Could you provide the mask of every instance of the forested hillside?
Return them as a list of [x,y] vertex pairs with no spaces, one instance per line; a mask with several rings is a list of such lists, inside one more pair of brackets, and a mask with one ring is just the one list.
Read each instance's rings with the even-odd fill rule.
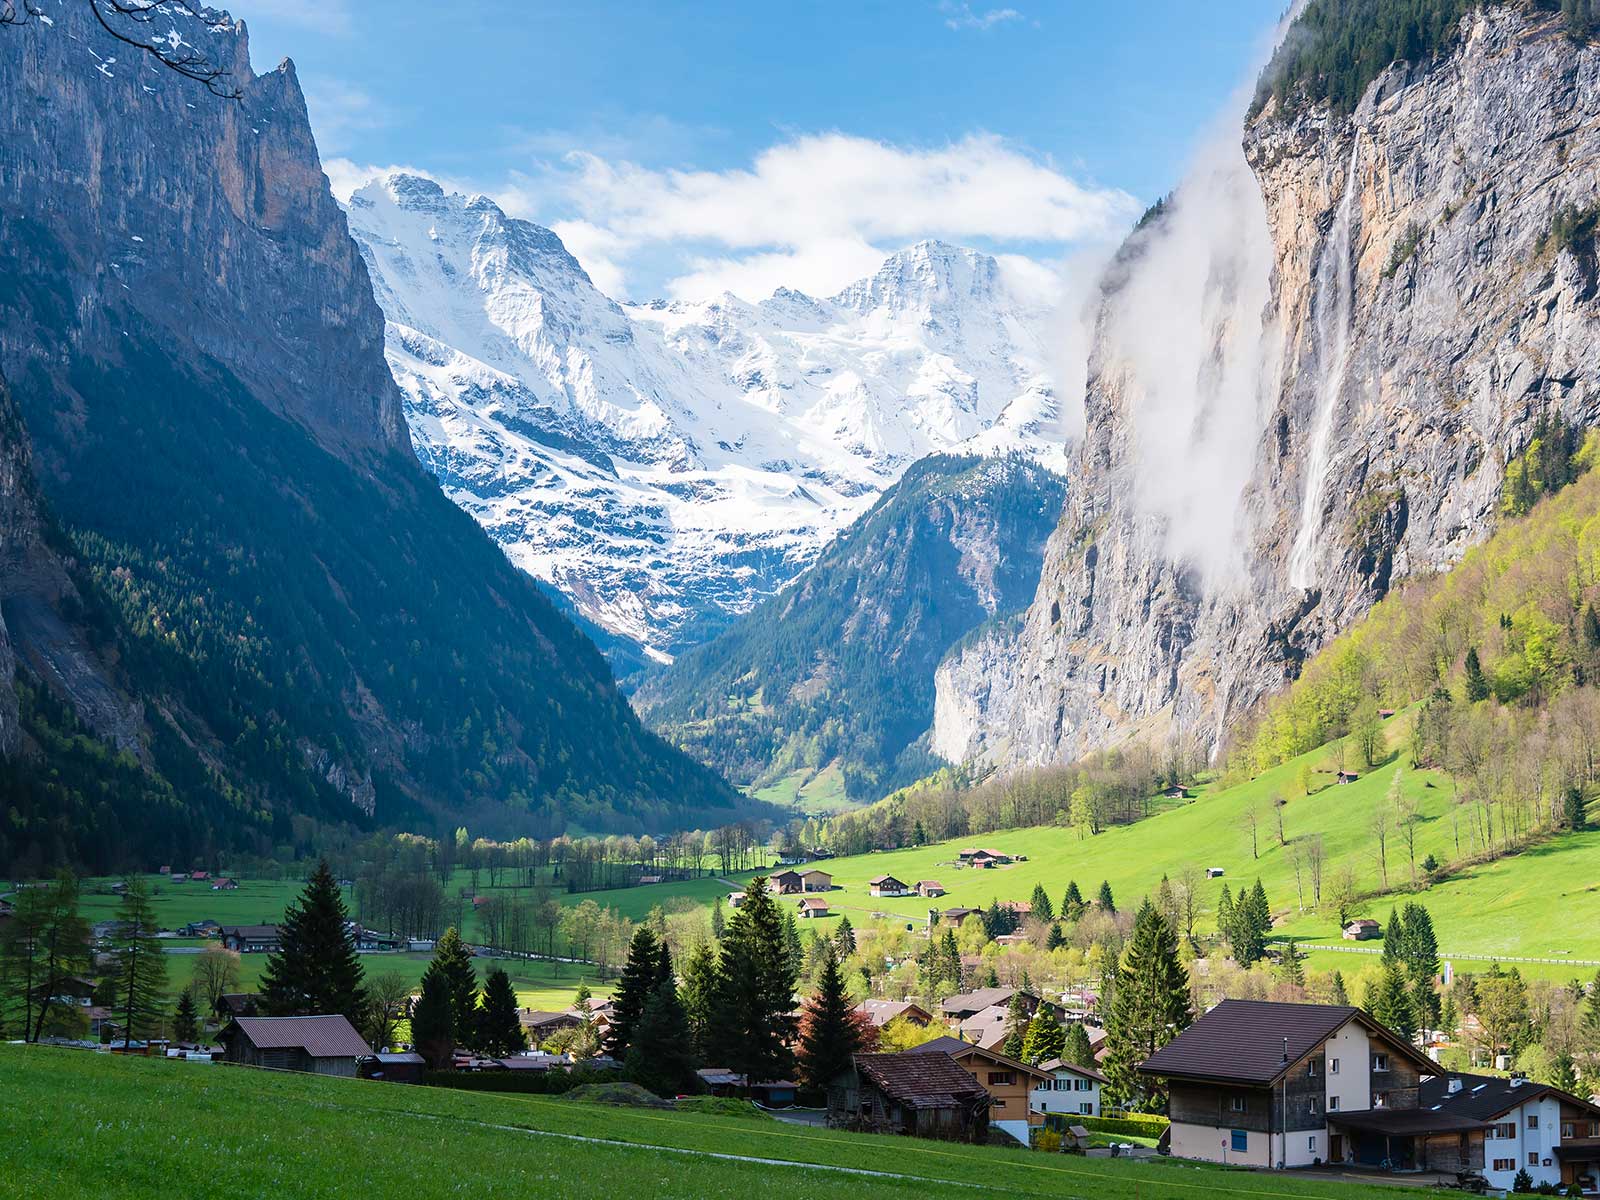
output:
[[795,771],[813,773],[836,764],[851,798],[872,799],[927,770],[934,762],[917,744],[932,719],[934,669],[951,644],[983,622],[1026,605],[1037,585],[1040,555],[1061,508],[1066,484],[1028,460],[936,456],[919,461],[868,513],[836,540],[792,586],[642,686],[636,700],[650,723],[695,756],[741,783],[762,784]]

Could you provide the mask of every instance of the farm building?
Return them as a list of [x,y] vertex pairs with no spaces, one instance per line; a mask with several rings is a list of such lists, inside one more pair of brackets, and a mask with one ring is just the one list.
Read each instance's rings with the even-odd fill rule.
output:
[[275,925],[225,926],[221,932],[221,939],[225,948],[240,953],[276,953],[280,947],[279,927]]
[[868,881],[869,891],[873,897],[896,897],[910,894],[910,889],[907,884],[893,876],[885,874],[874,877]]
[[828,1088],[828,1124],[833,1127],[980,1143],[987,1139],[990,1097],[987,1091],[947,1053],[865,1054],[853,1056],[851,1069],[837,1077]]
[[797,905],[798,915],[802,918],[815,918],[830,916],[828,901],[820,897],[813,897],[800,898]]
[[372,1055],[371,1048],[343,1015],[315,1015],[297,1017],[238,1017],[229,1022],[218,1035],[225,1051],[225,1061],[245,1065],[339,1076],[356,1076],[357,1060]]
[[855,1011],[865,1014],[874,1027],[881,1027],[893,1020],[902,1018],[919,1027],[925,1027],[933,1021],[932,1014],[913,1002],[882,999],[867,999],[855,1006]]
[[1356,941],[1377,939],[1383,937],[1383,928],[1377,920],[1369,918],[1360,918],[1352,921],[1344,927],[1341,935],[1343,939]]
[[936,898],[946,894],[946,890],[940,882],[935,880],[918,880],[914,889],[922,896],[926,898]]

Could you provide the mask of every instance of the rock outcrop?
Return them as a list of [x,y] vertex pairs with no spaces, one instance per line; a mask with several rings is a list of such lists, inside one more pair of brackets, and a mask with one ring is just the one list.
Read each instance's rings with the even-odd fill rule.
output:
[[[1569,39],[1557,19],[1496,7],[1469,17],[1453,50],[1422,68],[1396,64],[1380,75],[1348,117],[1322,107],[1266,108],[1246,125],[1242,147],[1257,192],[1217,204],[1241,164],[1206,162],[1161,216],[1134,234],[1107,278],[1086,399],[1087,429],[1068,506],[1048,553],[1038,594],[1019,632],[968,646],[939,670],[935,744],[945,756],[1010,766],[1063,761],[1130,736],[1184,736],[1218,748],[1233,720],[1405,577],[1446,567],[1494,527],[1507,459],[1522,450],[1541,414],[1591,426],[1600,415],[1600,329],[1594,238],[1561,246],[1548,236],[1558,208],[1596,204],[1600,148],[1600,50]],[[1149,301],[1155,287],[1179,294],[1164,307]],[[1184,301],[1184,270],[1205,279]],[[1152,325],[1168,349],[1149,353]]]

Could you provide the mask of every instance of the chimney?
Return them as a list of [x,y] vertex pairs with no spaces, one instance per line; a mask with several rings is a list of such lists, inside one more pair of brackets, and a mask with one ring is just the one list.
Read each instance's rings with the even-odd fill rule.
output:
[[1287,1064],[1289,1060],[1289,1040],[1286,1035],[1283,1039],[1283,1051],[1282,1062]]
[[1447,1094],[1454,1094],[1461,1091],[1463,1084],[1461,1079],[1457,1077],[1452,1077],[1448,1079],[1447,1088]]

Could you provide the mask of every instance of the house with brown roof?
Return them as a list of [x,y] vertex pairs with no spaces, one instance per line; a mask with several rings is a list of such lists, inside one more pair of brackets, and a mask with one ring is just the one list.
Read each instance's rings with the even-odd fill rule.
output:
[[1423,1110],[1456,1114],[1486,1122],[1483,1175],[1491,1187],[1511,1191],[1519,1171],[1526,1170],[1534,1189],[1549,1185],[1564,1194],[1573,1186],[1589,1193],[1600,1189],[1600,1105],[1548,1084],[1541,1084],[1519,1076],[1505,1077],[1452,1073],[1424,1079],[1418,1103]]
[[1138,1068],[1143,1075],[1165,1081],[1169,1089],[1170,1149],[1176,1157],[1261,1167],[1348,1163],[1406,1171],[1477,1172],[1484,1167],[1484,1120],[1419,1105],[1422,1079],[1439,1068],[1409,1042],[1354,1006],[1224,1000]]
[[541,1043],[560,1031],[566,1029],[575,1029],[581,1026],[582,1018],[578,1013],[569,1011],[563,1012],[544,1011],[529,1009],[520,1009],[518,1015],[519,1023],[534,1043]]
[[827,900],[821,897],[813,896],[808,896],[800,899],[797,903],[798,915],[802,918],[815,918],[826,917],[830,915],[829,905]]
[[831,889],[833,876],[829,873],[818,869],[813,868],[801,872],[802,890],[806,892],[825,892]]
[[1051,1078],[1046,1072],[996,1051],[967,1043],[949,1036],[936,1039],[905,1052],[906,1057],[921,1054],[946,1054],[966,1070],[989,1093],[991,1100],[989,1114],[990,1126],[1010,1135],[1025,1146],[1031,1144],[1030,1126],[1042,1124],[1044,1114],[1034,1111],[1030,1101],[1031,1092]]
[[[1006,987],[989,987],[950,996],[941,1003],[941,1013],[946,1019],[963,1020],[991,1007],[1005,1008],[1018,989]],[[1022,996],[1025,1009],[1030,1018],[1037,1009],[1040,1002],[1039,998],[1030,992],[1023,991]]]
[[227,1062],[267,1068],[354,1077],[357,1073],[357,1060],[373,1055],[371,1048],[342,1014],[290,1017],[239,1017],[230,1021],[218,1035]]
[[880,1028],[891,1021],[902,1018],[919,1027],[925,1027],[933,1022],[933,1015],[914,1002],[883,999],[867,999],[855,1006],[855,1011],[865,1014],[873,1026]]
[[280,947],[279,926],[273,925],[224,926],[221,931],[221,939],[225,948],[240,953],[276,953]]
[[1383,937],[1383,929],[1378,921],[1370,918],[1359,918],[1352,921],[1343,928],[1341,935],[1344,940],[1371,940]]
[[773,893],[782,895],[800,893],[803,889],[803,882],[800,872],[791,869],[775,873],[770,878]]
[[957,906],[939,912],[940,921],[946,924],[958,926],[969,916],[983,912],[980,908],[964,907]]
[[872,878],[868,882],[870,894],[875,897],[897,897],[911,894],[911,890],[907,884],[892,875],[883,874]]
[[917,893],[926,898],[936,898],[946,894],[946,889],[938,880],[920,880],[915,883],[914,888]]
[[828,1123],[830,1127],[979,1143],[987,1140],[991,1096],[950,1054],[935,1053],[861,1054],[853,1056],[851,1069],[837,1077],[828,1088]]
[[1068,1117],[1085,1116],[1097,1117],[1101,1115],[1101,1088],[1108,1080],[1097,1068],[1080,1066],[1060,1059],[1053,1059],[1039,1063],[1039,1069],[1051,1077],[1048,1081],[1036,1085],[1030,1095],[1031,1108],[1047,1115],[1060,1114]]

